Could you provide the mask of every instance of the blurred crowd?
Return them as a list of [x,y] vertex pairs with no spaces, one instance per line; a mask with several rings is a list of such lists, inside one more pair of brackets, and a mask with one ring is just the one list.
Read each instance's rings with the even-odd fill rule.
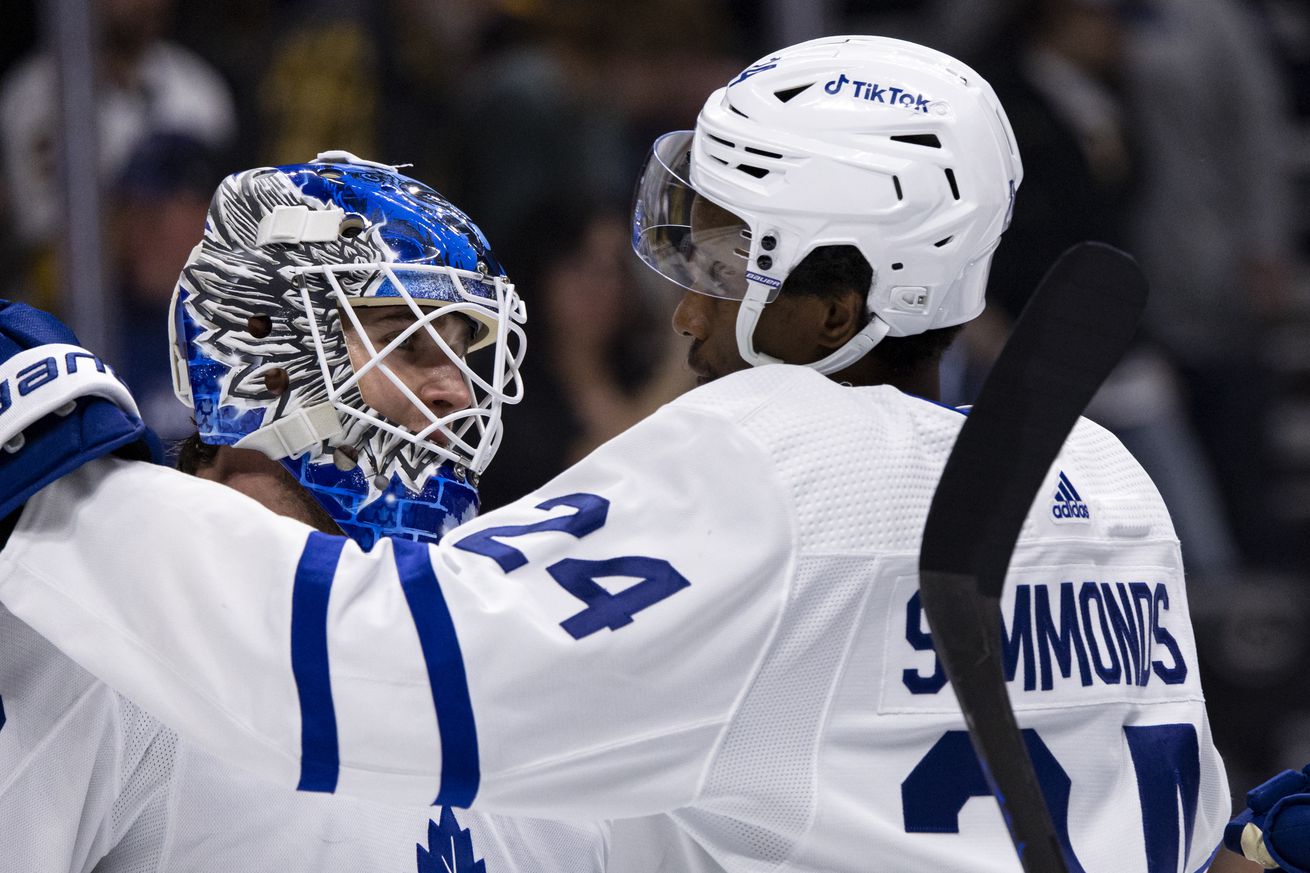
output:
[[[440,189],[480,224],[527,302],[531,318],[526,400],[506,413],[506,438],[482,485],[488,508],[524,493],[693,384],[668,321],[679,292],[640,266],[628,249],[628,197],[646,148],[661,132],[691,127],[704,96],[769,49],[828,32],[871,32],[922,41],[963,58],[992,81],[1013,123],[1026,170],[1010,229],[995,257],[987,315],[969,327],[951,360],[944,400],[968,403],[1032,289],[1059,252],[1079,239],[1107,240],[1136,254],[1152,282],[1151,304],[1139,341],[1088,413],[1120,435],[1153,475],[1176,517],[1210,665],[1211,710],[1222,747],[1239,775],[1310,759],[1310,703],[1290,707],[1253,743],[1241,737],[1273,716],[1259,703],[1305,672],[1310,572],[1310,220],[1302,205],[1310,191],[1310,8],[1295,0],[328,0],[88,0],[96,26],[93,42],[104,274],[115,322],[114,365],[132,386],[152,424],[169,438],[188,434],[186,411],[171,398],[165,310],[178,272],[202,227],[209,195],[223,174],[246,167],[304,161],[331,147],[413,167],[408,172]],[[59,70],[48,40],[59,3],[14,0],[0,44],[0,255],[4,293],[69,315],[59,141]],[[1306,622],[1278,636],[1289,615]]]

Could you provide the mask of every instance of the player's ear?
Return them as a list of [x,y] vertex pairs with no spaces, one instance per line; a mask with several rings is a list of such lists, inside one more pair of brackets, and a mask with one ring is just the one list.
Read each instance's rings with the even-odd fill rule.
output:
[[849,291],[843,295],[824,298],[824,316],[819,335],[819,341],[822,347],[832,349],[840,348],[864,326],[864,296],[854,291]]

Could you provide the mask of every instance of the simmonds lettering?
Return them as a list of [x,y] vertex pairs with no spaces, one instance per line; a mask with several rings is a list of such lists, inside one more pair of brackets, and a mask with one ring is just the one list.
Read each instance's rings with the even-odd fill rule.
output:
[[[1148,685],[1153,679],[1171,686],[1185,682],[1189,671],[1179,644],[1165,625],[1170,606],[1168,588],[1163,582],[1063,582],[1056,585],[1017,584],[1012,609],[1004,619],[1001,636],[1005,678],[1026,691],[1047,691],[1076,683],[1082,686]],[[907,604],[906,640],[915,651],[932,651],[931,634],[926,630],[917,590]],[[903,670],[902,682],[912,694],[936,694],[947,683],[941,664],[934,661],[934,670],[927,674],[912,668]]]

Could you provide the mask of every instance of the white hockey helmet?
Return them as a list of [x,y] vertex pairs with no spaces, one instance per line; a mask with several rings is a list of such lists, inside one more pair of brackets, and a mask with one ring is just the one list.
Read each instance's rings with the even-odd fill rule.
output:
[[762,308],[774,299],[790,271],[812,250],[821,246],[856,246],[874,269],[868,296],[869,323],[854,339],[811,366],[825,373],[837,372],[867,354],[884,336],[907,336],[966,322],[981,313],[990,258],[1008,222],[1023,170],[1010,125],[990,85],[974,70],[941,52],[906,41],[872,36],[840,36],[803,42],[758,61],[708,98],[694,130],[669,133],[655,141],[634,198],[633,247],[654,270],[689,290],[742,302],[736,328],[740,355],[753,366],[778,361],[754,349],[752,336]]

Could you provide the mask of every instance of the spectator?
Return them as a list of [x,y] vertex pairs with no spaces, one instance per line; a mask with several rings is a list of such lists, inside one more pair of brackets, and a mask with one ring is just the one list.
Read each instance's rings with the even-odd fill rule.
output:
[[194,431],[189,410],[173,396],[167,319],[169,302],[180,271],[204,225],[210,196],[227,170],[213,150],[197,140],[178,133],[152,134],[137,147],[112,190],[106,210],[114,259],[112,277],[118,301],[120,356],[113,366],[131,387],[147,423],[166,439],[181,439]]
[[505,409],[505,438],[495,462],[481,488],[485,508],[490,509],[540,485],[603,442],[619,433],[694,385],[685,361],[686,344],[668,327],[677,298],[677,288],[642,269],[631,251],[625,214],[609,208],[577,205],[553,211],[557,226],[582,229],[565,237],[542,233],[534,250],[521,245],[522,269],[507,265],[528,306],[533,328],[523,371],[526,387],[524,403]]
[[[98,62],[99,144],[101,178],[109,182],[119,174],[137,145],[153,132],[183,132],[214,148],[228,146],[235,137],[235,113],[229,90],[219,75],[193,52],[165,39],[173,0],[96,0],[94,8],[99,26]],[[0,83],[0,150],[11,209],[7,222],[39,274],[35,290],[49,300],[55,281],[50,252],[59,228],[60,196],[56,150],[58,95],[56,61],[50,52],[41,49],[13,67]]]
[[[1005,31],[995,51],[991,79],[1009,113],[1023,156],[1025,176],[1011,224],[994,259],[988,293],[992,311],[967,333],[976,346],[980,336],[1004,334],[1051,263],[1069,246],[1088,238],[1126,247],[1137,179],[1152,169],[1140,160],[1123,91],[1124,47],[1128,34],[1119,3],[1102,0],[1030,0],[1015,11],[1015,26]],[[1239,560],[1211,467],[1180,403],[1178,380],[1157,346],[1141,335],[1088,410],[1088,415],[1116,433],[1151,474],[1170,509],[1183,544],[1189,580],[1231,580]],[[988,361],[1000,344],[992,340]]]
[[1285,95],[1261,31],[1245,9],[1230,0],[1139,0],[1126,56],[1130,98],[1145,169],[1132,228],[1133,247],[1152,282],[1146,323],[1175,361],[1186,386],[1191,418],[1221,479],[1240,547],[1251,562],[1276,562],[1289,546],[1271,509],[1265,440],[1272,382],[1259,360],[1260,333],[1269,320],[1286,312],[1290,255],[1290,131]]

